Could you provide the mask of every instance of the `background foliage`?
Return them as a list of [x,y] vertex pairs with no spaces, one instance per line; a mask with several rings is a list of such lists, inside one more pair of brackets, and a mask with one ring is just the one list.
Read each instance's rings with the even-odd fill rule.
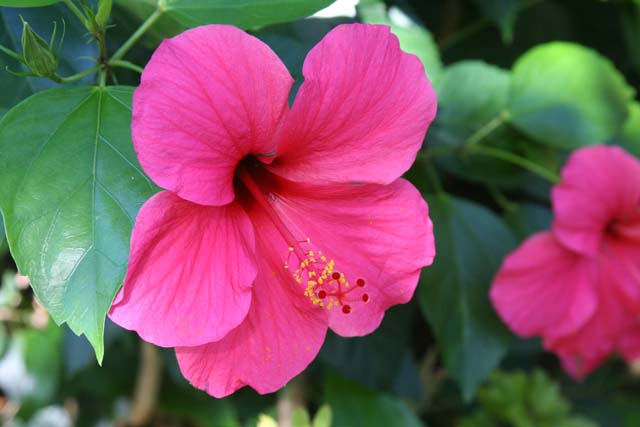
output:
[[[277,417],[283,426],[578,427],[636,427],[640,418],[640,384],[637,371],[614,359],[581,383],[571,381],[537,340],[518,340],[500,323],[488,301],[487,289],[504,255],[534,231],[549,227],[549,192],[570,149],[600,142],[620,145],[640,156],[640,104],[635,93],[640,88],[640,2],[636,0],[360,0],[356,16],[303,18],[329,5],[332,0],[115,0],[108,22],[95,1],[75,2],[76,10],[53,0],[0,0],[0,45],[22,54],[23,18],[47,43],[57,20],[56,47],[64,20],[65,33],[55,80],[1,73],[0,87],[0,201],[5,227],[0,227],[0,421],[11,426],[73,426],[145,425],[164,426],[273,426]],[[279,394],[260,396],[248,389],[218,401],[190,387],[180,375],[172,352],[141,345],[137,337],[103,320],[126,269],[129,234],[139,206],[157,189],[140,170],[130,142],[131,92],[139,82],[139,71],[161,39],[204,23],[227,23],[245,28],[265,41],[279,54],[299,84],[305,53],[335,25],[355,21],[390,25],[405,49],[421,58],[439,96],[439,111],[416,162],[407,175],[429,201],[439,253],[433,266],[425,270],[413,302],[389,311],[380,329],[365,338],[346,339],[330,334],[316,362]],[[92,17],[96,11],[95,25],[108,36],[97,43],[77,14]],[[17,58],[1,54],[0,65],[15,73],[29,71]],[[140,27],[146,32],[134,45],[127,40]],[[113,73],[102,74],[94,58],[108,64]]]

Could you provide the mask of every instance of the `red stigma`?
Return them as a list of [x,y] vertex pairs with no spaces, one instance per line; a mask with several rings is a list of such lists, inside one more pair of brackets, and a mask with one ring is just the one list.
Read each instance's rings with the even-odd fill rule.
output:
[[367,302],[369,301],[369,295],[366,293],[365,292],[362,296],[362,301],[366,303]]
[[341,275],[341,274],[337,272],[333,272],[331,278],[332,276],[332,279],[336,280],[340,279]]
[[364,287],[365,285],[365,280],[361,278],[358,278],[356,282],[356,285],[360,287]]
[[327,292],[324,290],[320,290],[317,295],[319,299],[323,299],[327,297]]
[[348,314],[351,313],[351,306],[349,305],[346,305],[342,306],[342,311],[344,314]]

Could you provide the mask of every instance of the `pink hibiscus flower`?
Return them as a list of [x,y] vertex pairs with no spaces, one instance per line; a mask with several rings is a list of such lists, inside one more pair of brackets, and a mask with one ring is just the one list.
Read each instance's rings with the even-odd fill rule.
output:
[[343,336],[361,336],[376,329],[389,306],[410,301],[423,266],[430,265],[436,252],[426,203],[413,185],[399,178],[412,164],[436,111],[436,97],[418,58],[401,51],[396,37],[385,26],[341,25],[329,33],[306,57],[303,82],[291,109],[287,100],[293,80],[278,57],[260,40],[230,26],[212,25],[193,29],[161,44],[146,67],[133,101],[132,139],[142,167],[156,183],[167,190],[149,199],[140,211],[132,234],[130,263],[124,284],[109,314],[112,320],[158,346],[175,347],[182,374],[195,386],[221,398],[248,384],[261,393],[274,392],[305,368],[319,352],[328,327]]
[[562,180],[552,191],[554,218],[552,231],[535,234],[506,258],[493,283],[490,294],[494,306],[503,320],[517,334],[524,337],[541,336],[545,347],[559,356],[566,370],[576,378],[581,378],[593,370],[612,353],[619,351],[630,363],[640,356],[640,208],[640,162],[618,147],[595,146],[574,151],[563,170]]

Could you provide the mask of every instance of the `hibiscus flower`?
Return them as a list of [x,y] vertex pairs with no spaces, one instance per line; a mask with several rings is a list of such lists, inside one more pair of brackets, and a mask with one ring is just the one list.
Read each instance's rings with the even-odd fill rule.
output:
[[422,268],[432,263],[435,251],[428,207],[418,191],[400,176],[411,166],[436,111],[436,98],[419,58],[403,52],[388,27],[356,24],[336,27],[307,55],[303,72],[305,78],[290,109],[287,101],[293,80],[279,58],[261,41],[231,26],[213,25],[195,28],[162,43],[146,67],[133,101],[132,136],[139,162],[152,180],[166,190],[154,196],[142,207],[133,230],[129,266],[122,290],[116,297],[110,315],[112,320],[158,346],[175,347],[181,372],[195,386],[221,398],[248,384],[260,393],[274,392],[303,370],[317,355],[328,328],[343,336],[359,336],[375,331],[388,307],[411,300]]
[[494,307],[507,325],[517,334],[524,337],[541,336],[545,347],[559,356],[566,370],[577,379],[585,376],[599,365],[612,353],[618,351],[631,363],[640,355],[639,319],[640,313],[640,162],[619,147],[594,146],[577,150],[572,154],[562,172],[562,181],[551,191],[554,216],[552,231],[535,234],[506,258],[493,283],[490,293]]

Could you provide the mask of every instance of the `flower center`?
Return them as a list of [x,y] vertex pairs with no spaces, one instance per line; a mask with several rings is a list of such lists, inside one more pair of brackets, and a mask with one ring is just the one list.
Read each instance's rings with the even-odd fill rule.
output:
[[272,204],[244,165],[240,165],[236,173],[237,177],[254,199],[264,210],[275,227],[288,245],[288,253],[283,255],[283,268],[289,271],[296,283],[303,287],[304,294],[313,304],[329,310],[338,309],[344,314],[349,314],[353,312],[354,303],[369,303],[370,295],[364,291],[366,284],[365,278],[356,278],[354,285],[348,281],[344,273],[337,269],[335,261],[327,257],[314,245],[309,237],[305,237],[303,240],[297,239],[277,213]]

